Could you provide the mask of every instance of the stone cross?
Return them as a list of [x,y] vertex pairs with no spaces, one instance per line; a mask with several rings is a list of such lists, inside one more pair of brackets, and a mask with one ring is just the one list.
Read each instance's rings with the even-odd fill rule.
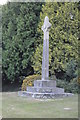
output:
[[49,80],[49,30],[51,27],[51,23],[49,22],[49,18],[46,16],[44,20],[44,25],[43,23],[42,29],[44,33],[44,37],[43,46],[43,52],[42,65],[42,80]]

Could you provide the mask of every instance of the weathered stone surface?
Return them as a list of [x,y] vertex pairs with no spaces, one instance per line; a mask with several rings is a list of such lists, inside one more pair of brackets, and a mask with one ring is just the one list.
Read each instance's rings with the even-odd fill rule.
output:
[[64,97],[69,96],[73,96],[75,94],[69,93],[58,94],[50,93],[41,93],[31,92],[23,91],[19,91],[18,94],[19,96],[30,97],[38,99],[50,99]]
[[35,80],[34,83],[34,87],[29,87],[28,85],[27,90],[27,95],[30,96],[34,97],[35,98],[53,98],[57,96],[64,96],[65,95],[64,90],[65,89],[56,87],[56,81],[54,80]]
[[49,30],[51,26],[51,23],[49,22],[49,18],[46,16],[44,20],[44,25],[43,23],[42,29],[44,33],[43,47],[43,52],[42,65],[42,80],[48,80],[49,76]]
[[34,87],[56,87],[56,81],[54,80],[35,80],[34,83]]
[[33,92],[34,94],[34,92],[39,93],[49,93],[60,94],[64,93],[64,89],[55,87],[27,87],[27,91],[29,92]]

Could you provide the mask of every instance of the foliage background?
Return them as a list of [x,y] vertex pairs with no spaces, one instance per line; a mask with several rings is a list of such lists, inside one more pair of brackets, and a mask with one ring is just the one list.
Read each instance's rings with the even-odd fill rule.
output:
[[31,57],[33,54],[34,49],[35,51],[35,44],[34,46],[35,40],[36,40],[38,35],[37,32],[37,27],[39,20],[39,16],[41,9],[42,3],[21,3],[11,2],[13,3],[8,2],[8,4],[4,5],[2,8],[3,15],[2,18],[2,44],[3,52],[2,57],[3,65],[2,63],[3,73],[3,82],[10,81],[8,82],[20,81],[20,79],[23,79],[23,76],[26,76],[30,74],[33,74],[34,72],[31,61]]
[[[43,5],[42,10],[42,12],[40,14],[40,20],[41,20],[38,26],[38,31],[40,34],[37,41],[40,46],[44,43],[42,42],[43,38],[43,30],[42,32],[41,27],[43,24],[45,16],[48,16],[51,24],[52,24],[52,26],[50,32],[49,46],[51,53],[50,66],[50,75],[52,75],[56,74],[57,78],[59,76],[64,77],[63,75],[66,71],[67,67],[67,63],[70,63],[70,61],[74,61],[73,65],[74,64],[76,64],[75,68],[75,72],[77,70],[78,56],[78,33],[79,35],[78,26],[79,23],[78,18],[78,13],[77,4],[73,3],[62,3],[50,2]],[[42,54],[38,55],[38,50],[41,54],[42,52],[41,46],[40,48],[38,45],[36,51],[34,55],[33,66],[36,73],[39,71],[41,71],[41,59]],[[36,67],[39,66],[38,68]],[[39,57],[36,57],[37,56]]]
[[45,16],[47,15],[52,25],[50,32],[49,51],[49,68],[50,78],[54,78],[53,77],[54,74],[57,78],[58,86],[62,87],[61,86],[66,88],[65,84],[67,83],[67,86],[71,86],[72,85],[71,89],[69,87],[69,91],[73,90],[74,92],[73,88],[78,87],[77,82],[79,71],[79,60],[80,58],[78,57],[79,53],[79,49],[78,48],[80,36],[79,35],[79,19],[80,3],[63,3],[58,2],[50,3],[52,2],[38,3],[21,3],[17,2],[19,3],[12,2],[14,3],[7,2],[9,3],[3,6],[2,7],[2,13],[3,11],[2,20],[2,52],[3,50],[2,59],[2,65],[3,73],[2,71],[3,80],[2,78],[3,83],[12,83],[21,82],[26,76],[36,74],[41,74],[42,55],[43,45],[42,47],[43,41],[43,32],[41,28],[43,24]]

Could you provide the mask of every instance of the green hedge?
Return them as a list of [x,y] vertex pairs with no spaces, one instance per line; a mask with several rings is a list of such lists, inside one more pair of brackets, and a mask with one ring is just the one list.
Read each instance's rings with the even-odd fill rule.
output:
[[79,83],[78,85],[78,80],[79,79],[75,78],[73,79],[69,82],[66,82],[68,81],[58,79],[57,82],[57,87],[59,87],[64,88],[65,92],[76,93],[78,93],[79,88],[78,90]]

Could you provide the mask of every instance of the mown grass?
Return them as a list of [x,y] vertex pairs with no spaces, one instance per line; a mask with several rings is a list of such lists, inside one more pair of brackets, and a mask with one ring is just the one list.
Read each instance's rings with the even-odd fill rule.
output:
[[[4,92],[3,95],[3,99],[2,103],[3,101],[2,114],[3,118],[78,118],[78,97],[79,96],[75,95],[71,97],[62,98],[56,99],[43,100],[39,99],[35,99],[24,97],[19,97],[17,93],[18,92]],[[64,108],[71,108],[66,110]]]

